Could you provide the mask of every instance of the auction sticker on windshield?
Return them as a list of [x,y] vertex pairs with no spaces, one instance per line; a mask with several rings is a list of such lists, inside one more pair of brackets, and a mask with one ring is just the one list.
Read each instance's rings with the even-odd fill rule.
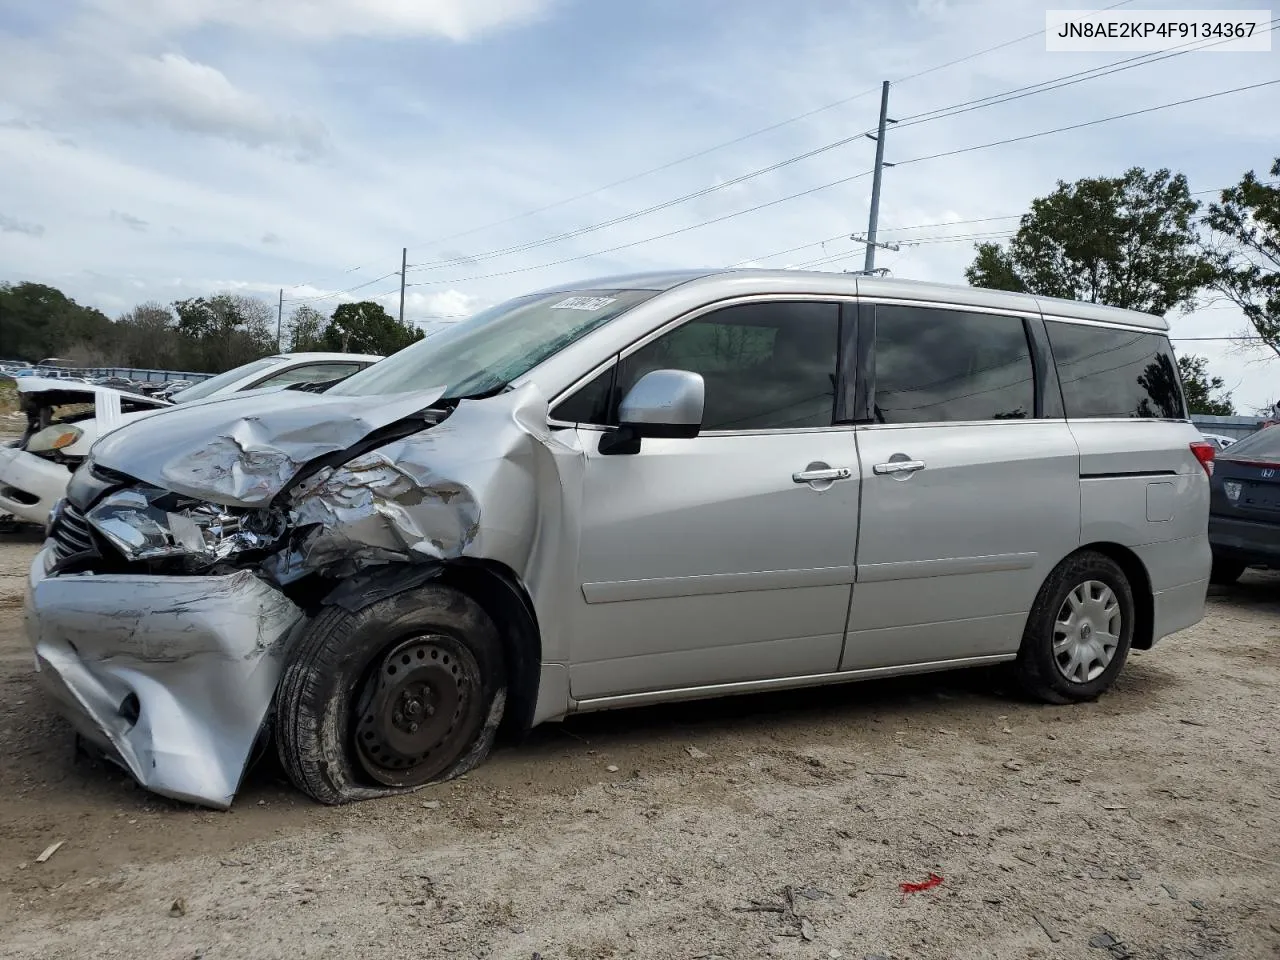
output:
[[577,296],[567,298],[552,305],[550,309],[567,309],[591,311],[596,311],[616,301],[616,297],[599,297]]
[[1268,10],[1138,10],[1134,11],[1046,10],[1046,50],[1050,52],[1135,52],[1173,50],[1188,52],[1269,52],[1272,48],[1272,13]]

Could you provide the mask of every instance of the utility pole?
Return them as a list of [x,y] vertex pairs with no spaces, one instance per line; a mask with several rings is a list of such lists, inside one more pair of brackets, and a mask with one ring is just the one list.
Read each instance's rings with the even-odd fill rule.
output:
[[401,281],[400,288],[399,315],[399,322],[402,328],[404,325],[404,306],[406,279],[407,261],[407,247],[402,249],[402,268],[400,272]]
[[883,167],[894,165],[884,162],[884,146],[887,123],[898,122],[887,117],[888,98],[890,85],[889,81],[883,81],[882,94],[877,135],[866,135],[877,142],[868,230],[866,240],[866,252],[863,273],[871,274],[875,269],[875,252],[878,245],[876,241],[877,233],[882,171]]
[[282,351],[282,320],[283,298],[283,289],[280,289],[279,294],[277,320],[277,352]]

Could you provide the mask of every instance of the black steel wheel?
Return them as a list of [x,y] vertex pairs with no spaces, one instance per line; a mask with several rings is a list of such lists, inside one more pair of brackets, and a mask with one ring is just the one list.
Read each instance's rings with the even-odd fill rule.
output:
[[391,648],[368,673],[356,702],[355,742],[361,766],[376,782],[395,787],[418,786],[433,779],[458,751],[458,740],[474,727],[481,708],[479,666],[466,646],[447,636],[429,635],[411,638]]
[[277,744],[283,766],[295,786],[322,803],[337,804],[410,791],[432,782],[455,777],[477,765],[490,751],[505,708],[506,678],[502,642],[491,619],[473,599],[454,588],[430,583],[372,603],[355,613],[339,607],[324,608],[307,627],[287,660],[277,699]]

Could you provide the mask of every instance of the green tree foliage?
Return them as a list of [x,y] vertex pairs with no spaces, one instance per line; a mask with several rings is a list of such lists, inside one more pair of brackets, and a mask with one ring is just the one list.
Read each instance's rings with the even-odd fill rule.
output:
[[187,368],[195,370],[226,370],[275,351],[274,311],[262,301],[237,294],[223,293],[206,298],[201,297],[175,302],[174,309],[177,315],[177,330],[184,335],[183,344],[188,357]]
[[174,312],[167,306],[156,302],[148,302],[137,306],[123,314],[116,321],[119,365],[147,368],[178,368],[182,359]]
[[401,324],[379,304],[370,301],[343,304],[336,308],[323,334],[323,346],[329,350],[387,356],[424,337],[421,330]]
[[106,315],[95,309],[80,305],[55,288],[36,283],[23,282],[15,284],[0,284],[0,357],[31,362],[54,356],[76,344],[104,345],[111,339],[113,325]]
[[[1212,249],[1209,254],[1213,269],[1212,285],[1242,309],[1253,330],[1263,343],[1280,356],[1280,185],[1262,183],[1251,170],[1243,176],[1239,184],[1222,191],[1219,202],[1210,204],[1205,220],[1213,233]],[[1280,177],[1280,157],[1270,167],[1271,178]]]
[[1184,395],[1188,409],[1191,414],[1198,414],[1228,416],[1236,412],[1229,393],[1224,390],[1225,381],[1220,377],[1210,375],[1207,369],[1207,359],[1201,356],[1186,355],[1177,357]]
[[294,352],[307,352],[325,349],[324,332],[329,320],[324,314],[312,307],[304,304],[294,309],[289,320],[289,351]]
[[254,298],[228,293],[180,301],[172,308],[155,302],[143,303],[112,320],[100,311],[80,305],[55,288],[35,283],[0,284],[0,358],[36,362],[49,357],[59,357],[78,367],[123,366],[219,372],[275,351],[275,308]]
[[1070,184],[1060,181],[1052,194],[1035,200],[1006,248],[994,243],[977,244],[975,260],[966,271],[966,278],[975,286],[1018,291],[1103,304],[1162,315],[1171,310],[1191,306],[1197,293],[1211,281],[1214,270],[1198,245],[1193,219],[1200,205],[1191,197],[1185,176],[1163,169],[1150,173],[1134,167],[1118,178],[1085,178]]

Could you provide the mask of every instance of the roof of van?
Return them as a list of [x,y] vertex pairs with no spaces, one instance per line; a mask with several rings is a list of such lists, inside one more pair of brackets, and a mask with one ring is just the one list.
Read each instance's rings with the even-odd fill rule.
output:
[[738,287],[744,279],[762,288],[760,292],[836,294],[887,297],[905,300],[925,300],[961,306],[984,306],[1041,313],[1045,316],[1099,321],[1166,331],[1169,326],[1163,317],[1114,307],[1050,297],[960,285],[820,271],[776,270],[752,268],[659,271],[602,277],[550,288],[546,292],[597,289],[637,289],[662,291],[690,283]]

